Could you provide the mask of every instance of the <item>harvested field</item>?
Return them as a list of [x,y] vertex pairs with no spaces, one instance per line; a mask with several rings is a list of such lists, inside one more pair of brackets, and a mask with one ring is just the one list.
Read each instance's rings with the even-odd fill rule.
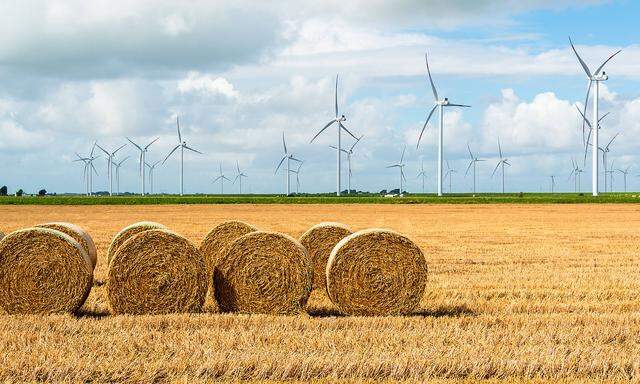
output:
[[262,229],[287,233],[297,238],[312,225],[324,221],[343,222],[355,230],[371,227],[389,228],[408,236],[422,248],[429,263],[428,285],[418,312],[411,316],[378,318],[340,316],[322,291],[313,291],[308,307],[309,315],[285,316],[218,314],[210,301],[205,307],[208,313],[192,315],[118,316],[109,315],[105,286],[95,286],[78,316],[0,316],[0,381],[59,380],[78,381],[190,381],[217,379],[403,379],[421,381],[431,378],[507,379],[511,382],[532,379],[536,382],[579,379],[640,379],[640,205],[612,205],[364,205],[60,206],[3,206],[0,230],[6,232],[44,222],[63,221],[78,224],[91,234],[99,251],[95,279],[107,279],[106,251],[113,236],[126,225],[143,220],[162,222],[197,245],[214,224],[231,219],[243,220]]

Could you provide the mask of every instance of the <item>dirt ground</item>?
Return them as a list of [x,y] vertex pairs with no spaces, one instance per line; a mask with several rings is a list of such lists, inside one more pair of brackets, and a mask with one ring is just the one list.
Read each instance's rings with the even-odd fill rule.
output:
[[636,379],[640,378],[640,205],[504,205],[258,205],[158,206],[0,206],[0,231],[7,232],[46,221],[68,221],[84,227],[93,237],[99,252],[95,278],[106,279],[106,251],[112,237],[124,226],[140,220],[158,221],[198,244],[210,228],[226,219],[241,219],[264,229],[283,232],[298,237],[309,227],[321,221],[340,221],[354,228],[385,227],[406,234],[424,250],[429,263],[429,283],[419,311],[414,316],[370,318],[340,316],[322,292],[313,292],[306,315],[280,316],[218,314],[210,310],[203,314],[152,316],[111,316],[103,287],[94,287],[79,316],[0,316],[0,381],[192,381],[218,379],[381,379],[422,381],[426,379],[519,380]]

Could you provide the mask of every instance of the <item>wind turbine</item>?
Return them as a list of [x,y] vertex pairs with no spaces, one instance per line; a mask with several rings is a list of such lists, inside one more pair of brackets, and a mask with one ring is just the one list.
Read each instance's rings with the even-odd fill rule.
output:
[[[335,94],[335,118],[327,123],[321,130],[317,132],[310,142],[311,143],[324,131],[333,124],[336,124],[337,132],[337,151],[336,164],[337,168],[336,183],[336,195],[340,197],[341,191],[341,156],[342,152],[341,141],[341,135],[342,129],[355,139],[358,140],[342,123],[347,120],[344,114],[340,115],[338,107],[338,75],[336,75]],[[289,192],[289,183],[287,180],[287,192]],[[287,176],[289,173],[287,170]]]
[[183,196],[184,190],[184,149],[186,149],[199,154],[203,153],[192,148],[187,145],[186,141],[183,141],[179,124],[179,118],[177,115],[176,119],[178,138],[178,145],[175,146],[166,157],[163,162],[163,165],[171,155],[178,149],[180,149],[180,196]]
[[126,146],[126,143],[111,152],[108,151],[95,142],[94,141],[94,145],[103,152],[104,152],[107,158],[108,168],[108,177],[109,195],[112,196],[113,194],[113,187],[112,168],[112,164],[118,151],[119,151]]
[[[613,191],[613,185],[614,173],[615,171],[613,166],[615,160],[612,160],[612,161],[609,166],[607,171],[605,171],[605,174],[609,174],[609,189],[612,193]],[[605,182],[606,184],[606,180],[605,178]]]
[[424,162],[422,159],[421,164],[421,169],[417,176],[418,178],[422,178],[422,192],[424,195],[425,191],[425,179],[427,176],[427,175],[424,169]]
[[295,173],[296,175],[296,194],[299,194],[299,190],[300,184],[299,176],[301,168],[304,162],[305,161],[301,161],[298,166],[297,170],[291,170],[291,173]]
[[88,197],[92,195],[92,171],[98,175],[97,171],[93,165],[93,160],[97,159],[98,157],[91,154],[90,157],[82,157],[77,153],[75,153],[78,158],[74,162],[82,161],[84,163],[83,176],[83,182],[85,185],[85,193]]
[[130,158],[130,156],[127,156],[119,162],[117,163],[113,162],[113,164],[115,167],[116,182],[117,194],[118,195],[120,194],[120,190],[119,186],[120,186],[119,178],[119,174],[120,168],[124,162]]
[[[352,174],[351,159],[353,154],[353,150],[354,148],[359,142],[363,137],[363,135],[361,135],[353,144],[348,151],[343,149],[339,149],[347,155],[348,161],[348,192],[350,195],[351,191],[351,178]],[[338,148],[332,145],[330,147],[336,150],[338,150]]]
[[579,167],[578,162],[576,162],[572,157],[572,171],[569,176],[569,178],[574,177],[574,191],[577,192],[581,192],[581,176],[580,176],[584,171]]
[[150,190],[150,194],[153,195],[154,193],[154,171],[156,167],[160,162],[159,160],[152,164],[145,162],[145,164],[149,169],[149,178]]
[[288,197],[290,194],[290,172],[291,174],[290,161],[293,160],[298,162],[302,161],[294,157],[294,155],[289,153],[286,144],[284,131],[282,135],[282,140],[283,144],[284,154],[274,173],[276,175],[280,167],[286,159],[286,170],[285,168],[286,176],[286,193]]
[[224,194],[224,180],[231,181],[230,179],[229,179],[223,174],[222,169],[222,164],[220,163],[219,167],[220,175],[213,180],[213,184],[214,183],[219,180],[220,180],[221,184],[221,194]]
[[449,99],[447,98],[440,99],[432,78],[428,62],[427,54],[425,52],[425,59],[430,83],[435,101],[435,105],[431,110],[420,133],[416,148],[419,148],[420,141],[430,119],[437,108],[439,108],[439,116],[440,120],[439,125],[438,148],[438,169],[437,192],[438,196],[442,196],[443,170],[443,161],[444,155],[443,140],[444,118],[444,107],[463,107],[467,108],[471,106],[467,105],[450,103]]
[[506,158],[503,158],[503,154],[502,154],[500,141],[498,138],[498,143],[500,160],[497,164],[492,174],[492,178],[499,167],[501,167],[502,175],[502,193],[505,193],[505,170],[504,166],[507,165],[507,166],[511,166],[511,165]]
[[131,143],[140,151],[139,162],[139,173],[140,179],[141,195],[144,196],[145,194],[145,158],[149,147],[155,142],[159,139],[159,137],[153,140],[147,145],[144,148],[137,144],[127,137],[127,140]]
[[625,170],[619,169],[616,170],[623,174],[624,182],[624,191],[626,194],[627,190],[627,176],[629,172],[630,166],[627,167]]
[[551,182],[551,193],[553,194],[555,191],[555,187],[556,185],[555,176],[553,175],[550,176]]
[[468,151],[470,155],[470,159],[471,159],[468,167],[465,173],[465,177],[468,173],[472,166],[473,168],[473,192],[475,195],[476,191],[476,163],[479,162],[485,161],[484,159],[480,159],[472,153],[472,152],[468,143]]
[[[608,62],[622,50],[619,50],[610,56],[592,73],[589,68],[579,55],[570,37],[569,38],[571,47],[588,78],[588,87],[585,100],[583,116],[585,115],[591,89],[594,82],[595,82],[594,98],[593,103],[593,115],[592,120],[598,122],[600,121],[598,113],[599,91],[599,83],[608,80],[608,75],[602,70],[606,64]],[[598,184],[599,179],[598,170],[598,137],[599,139],[598,129],[594,129],[593,138],[592,165],[592,196],[598,196],[599,191]],[[583,132],[584,130],[584,123],[583,121]]]
[[450,167],[448,160],[446,161],[447,169],[447,170],[444,176],[446,178],[448,175],[449,179],[449,193],[453,192],[452,191],[452,175],[457,172],[456,170]]
[[400,183],[399,196],[403,196],[403,180],[406,180],[403,170],[403,169],[405,165],[403,162],[404,155],[406,150],[406,145],[403,149],[400,161],[397,163],[386,167],[389,168],[399,168],[400,172]]
[[[583,128],[585,123],[589,128],[589,133],[586,140],[585,145],[584,157],[583,164],[586,164],[586,161],[588,149],[589,146],[593,146],[590,141],[593,130],[592,124],[578,107],[576,104],[576,108],[580,114],[583,120]],[[616,134],[609,142],[605,148],[601,147],[598,147],[598,150],[602,152],[603,156],[603,163],[605,179],[604,188],[604,192],[607,192],[607,185],[606,180],[607,168],[606,159],[607,155],[610,150],[610,146],[615,139],[619,133]],[[609,115],[609,112],[608,112],[598,119],[598,130],[601,129],[600,123],[605,117]],[[584,130],[583,132],[583,141],[584,139]]]
[[238,179],[239,183],[239,193],[242,194],[242,177],[249,177],[240,170],[238,161],[236,161],[237,170],[237,174],[233,181],[233,185]]

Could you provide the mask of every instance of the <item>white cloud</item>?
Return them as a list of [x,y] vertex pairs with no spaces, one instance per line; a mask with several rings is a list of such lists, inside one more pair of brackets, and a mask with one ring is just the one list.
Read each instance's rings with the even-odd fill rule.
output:
[[224,78],[218,77],[214,79],[208,75],[204,75],[194,71],[188,73],[187,77],[179,81],[178,85],[178,89],[181,93],[198,92],[209,96],[222,95],[231,98],[237,98],[240,94],[233,88],[235,87]]

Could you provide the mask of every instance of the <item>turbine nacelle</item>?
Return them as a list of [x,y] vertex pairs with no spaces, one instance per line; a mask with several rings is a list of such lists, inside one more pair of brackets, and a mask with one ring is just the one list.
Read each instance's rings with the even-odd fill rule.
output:
[[604,72],[587,79],[594,81],[605,81],[609,79],[609,76],[603,71]]

